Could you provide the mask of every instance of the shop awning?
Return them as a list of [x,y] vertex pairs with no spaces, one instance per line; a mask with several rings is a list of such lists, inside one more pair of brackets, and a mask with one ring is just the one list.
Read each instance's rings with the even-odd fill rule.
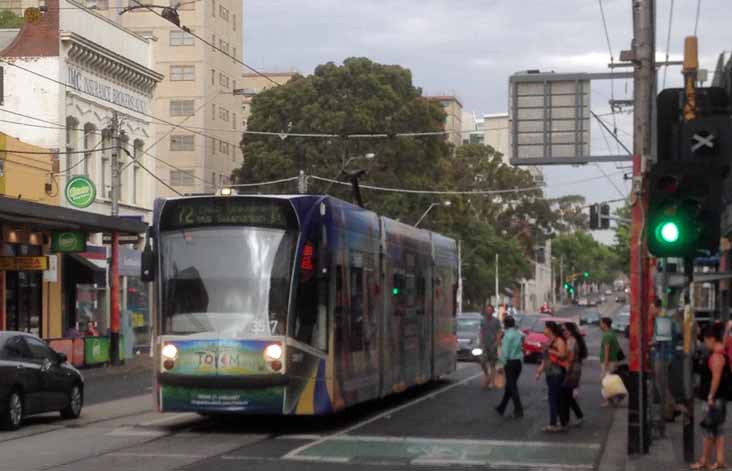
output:
[[29,225],[36,230],[50,229],[67,230],[76,230],[91,233],[99,233],[142,234],[147,230],[147,224],[138,220],[121,217],[108,216],[80,210],[56,206],[52,206],[34,202],[0,196],[0,222],[6,221]]
[[107,259],[106,248],[104,247],[93,246],[89,245],[86,252],[83,252],[70,254],[72,257],[83,265],[95,271],[106,271],[107,267]]

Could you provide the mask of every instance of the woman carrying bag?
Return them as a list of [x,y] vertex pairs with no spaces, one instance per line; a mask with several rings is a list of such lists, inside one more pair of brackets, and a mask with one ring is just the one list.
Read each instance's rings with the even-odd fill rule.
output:
[[563,325],[564,329],[564,337],[566,341],[568,354],[569,366],[562,388],[563,401],[560,402],[564,407],[563,415],[568,419],[570,418],[570,410],[573,411],[578,420],[574,424],[578,426],[582,424],[584,420],[584,414],[575,397],[575,393],[580,384],[582,371],[582,362],[586,358],[588,353],[586,344],[583,337],[576,324],[571,322],[567,322]]

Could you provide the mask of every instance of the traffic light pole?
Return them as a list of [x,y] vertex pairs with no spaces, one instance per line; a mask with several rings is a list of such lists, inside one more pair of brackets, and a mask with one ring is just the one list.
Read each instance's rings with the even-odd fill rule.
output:
[[631,236],[631,300],[629,405],[628,410],[628,438],[627,449],[629,454],[648,454],[650,443],[647,397],[648,343],[649,330],[647,325],[648,299],[648,261],[645,236],[645,221],[647,210],[647,184],[645,176],[649,169],[652,152],[653,132],[653,110],[655,99],[655,0],[633,0],[632,4],[634,37],[631,55],[634,65],[634,105],[633,174]]

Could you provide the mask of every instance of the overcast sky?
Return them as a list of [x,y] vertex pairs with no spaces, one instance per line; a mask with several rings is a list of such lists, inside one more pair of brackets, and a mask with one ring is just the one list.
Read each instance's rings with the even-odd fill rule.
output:
[[[364,56],[381,63],[398,64],[411,69],[415,85],[422,87],[426,94],[455,94],[463,101],[464,110],[478,114],[507,112],[507,79],[514,72],[530,69],[563,72],[606,72],[610,58],[598,0],[246,0],[244,6],[245,61],[261,70],[278,71],[296,70],[309,75],[318,64],[330,61],[338,63],[350,56]],[[622,178],[622,164],[608,164],[580,167],[544,167],[548,195],[582,194],[591,202],[615,199],[628,191],[630,185]],[[732,48],[732,35],[729,31],[732,15],[729,0],[702,0],[698,30],[701,67],[713,71],[719,54]],[[631,0],[602,0],[613,54],[617,61],[621,49],[629,49],[632,32]],[[694,32],[697,0],[675,0],[671,33],[670,59],[679,60],[683,51],[683,38]],[[671,0],[657,0],[657,47],[659,59],[665,59]],[[610,82],[593,82],[592,109],[601,115],[610,111],[607,102],[612,93]],[[608,138],[611,154],[617,154],[620,148],[594,123],[592,131],[592,154],[608,155]],[[618,134],[630,148],[631,114],[617,115]],[[614,89],[615,98],[632,98],[632,84],[627,81],[615,81]],[[681,85],[680,68],[672,67],[667,70],[666,87]],[[614,183],[604,179],[569,186],[563,183],[601,176],[605,171]],[[596,233],[598,239],[610,243],[611,233]],[[664,69],[659,73],[659,90],[663,87]]]

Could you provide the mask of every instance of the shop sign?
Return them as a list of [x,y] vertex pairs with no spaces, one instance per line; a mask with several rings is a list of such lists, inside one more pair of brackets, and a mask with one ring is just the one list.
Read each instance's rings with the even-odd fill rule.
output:
[[48,269],[48,258],[45,256],[2,256],[0,259],[0,271],[44,271]]
[[118,267],[119,275],[122,276],[139,277],[141,272],[141,252],[136,250],[121,248],[119,250],[119,263]]
[[79,90],[98,98],[141,113],[145,112],[148,100],[138,95],[137,96],[117,87],[113,83],[102,79],[85,76],[80,70],[70,67],[68,69],[68,83],[71,88]]
[[73,206],[77,208],[85,208],[91,205],[94,201],[96,197],[96,190],[92,181],[88,178],[84,176],[75,176],[69,180],[65,188],[65,195],[68,202]]
[[58,283],[58,255],[48,255],[48,269],[43,272],[43,281],[51,283]]
[[76,231],[71,231],[69,232],[56,232],[52,234],[51,247],[51,251],[57,253],[73,253],[84,252],[87,250],[86,243],[87,238],[85,233]]

